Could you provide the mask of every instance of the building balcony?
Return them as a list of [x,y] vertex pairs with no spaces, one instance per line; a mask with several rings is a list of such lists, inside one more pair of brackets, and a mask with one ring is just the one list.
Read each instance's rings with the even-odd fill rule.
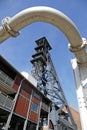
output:
[[42,106],[41,107],[44,111],[49,112],[49,108],[48,105],[47,105],[43,102],[42,101]]
[[4,93],[3,94],[0,90],[0,108],[2,108],[10,111],[12,107],[13,103],[13,98]]
[[0,91],[1,91],[7,94],[13,94],[15,92],[13,88],[12,89],[14,82],[14,80],[12,79],[6,74],[2,71],[0,69]]

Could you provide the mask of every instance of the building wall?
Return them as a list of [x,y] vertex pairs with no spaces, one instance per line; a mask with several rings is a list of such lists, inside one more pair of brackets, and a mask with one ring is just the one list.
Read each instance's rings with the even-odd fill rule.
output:
[[[17,101],[15,107],[14,112],[20,117],[18,118],[25,117],[22,119],[26,119],[27,113],[29,108],[28,120],[29,119],[32,123],[33,121],[36,125],[38,121],[38,117],[40,109],[41,98],[42,94],[40,97],[38,90],[36,90],[36,88],[30,83],[26,80],[25,79],[22,83],[20,92],[19,93]],[[3,91],[6,92],[7,95],[9,91],[11,93],[9,93],[13,100],[17,92],[19,86],[21,82],[21,81],[24,77],[15,70],[13,69],[12,68],[8,63],[5,63],[5,65],[8,64],[8,67],[4,66],[4,63],[2,67],[5,68],[1,70],[4,70],[6,67],[6,73],[9,77],[10,75],[12,79],[13,79],[14,83],[12,87],[13,88],[8,87],[8,91]],[[82,130],[80,120],[80,116],[78,111],[77,111],[72,107],[70,107],[72,114],[77,125],[78,126],[78,130]],[[47,104],[43,103],[42,104],[44,105],[42,109],[46,112],[46,113],[48,117],[48,111]],[[51,130],[53,129],[53,125],[51,121],[49,126]],[[8,75],[8,72],[11,73],[13,73]],[[12,88],[16,91],[11,90]],[[45,103],[46,101],[47,99],[45,99]],[[47,100],[48,105],[49,105],[48,101]],[[4,85],[3,89],[5,87]],[[10,68],[10,72],[9,70]],[[34,107],[35,105],[35,109]],[[4,112],[4,109],[3,110]],[[18,123],[18,120],[17,121]]]
[[30,111],[29,119],[35,122],[38,122],[38,118],[40,109],[40,104],[41,100],[35,97],[34,94],[35,91],[33,91],[32,101],[31,104],[32,105],[35,104],[37,108],[34,109],[36,109],[35,112],[32,108],[32,106],[31,106]]
[[17,91],[21,80],[21,76],[20,75],[16,75],[16,77],[14,83],[12,87],[13,87],[13,89]]
[[82,130],[80,118],[80,116],[79,112],[72,107],[70,107],[70,109],[74,119],[76,124],[78,128],[78,130]]
[[29,102],[30,101],[22,96],[19,96],[16,104],[14,112],[19,115],[26,117],[28,109]]
[[[28,109],[31,109],[29,110],[29,114],[28,116],[29,120],[30,120],[37,123],[38,121],[39,109],[41,100],[40,96],[39,96],[34,88],[31,84],[26,81],[23,81],[22,86],[21,84],[21,89],[17,100],[14,112],[19,115],[25,117],[27,116]],[[21,78],[20,76],[16,76],[16,79],[13,87],[17,92],[20,83],[22,79]],[[33,108],[35,104],[36,105],[35,108],[36,106],[38,110],[36,112],[36,110],[34,111],[32,107],[33,104]]]

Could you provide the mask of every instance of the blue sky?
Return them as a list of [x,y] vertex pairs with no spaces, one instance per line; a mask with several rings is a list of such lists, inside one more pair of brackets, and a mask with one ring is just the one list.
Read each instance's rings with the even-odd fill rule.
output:
[[[71,61],[70,60],[75,57],[74,56],[68,49],[68,40],[60,30],[53,26],[49,24],[41,22],[38,22],[34,23],[21,30],[21,35],[20,35],[16,38],[11,38],[7,40],[2,44],[0,46],[0,54],[4,57],[19,71],[24,71],[31,72],[32,68],[32,66],[30,62],[32,54],[35,54],[34,47],[36,47],[35,40],[36,40],[44,36],[46,37],[53,49],[52,50],[50,53],[56,70],[66,97],[68,101],[68,103],[77,109],[78,109],[77,100],[76,95],[75,84],[72,67],[71,65]],[[27,8],[35,6],[47,6],[52,7],[59,10],[69,17],[75,24],[77,27],[82,37],[87,37],[87,27],[86,29],[87,21],[87,14],[86,16],[87,8],[87,0],[0,0],[0,26],[1,24],[2,19],[8,16],[11,17],[15,15],[17,13]]]

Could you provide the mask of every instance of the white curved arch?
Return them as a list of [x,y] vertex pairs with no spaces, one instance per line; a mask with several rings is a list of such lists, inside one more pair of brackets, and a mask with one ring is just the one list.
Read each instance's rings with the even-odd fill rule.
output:
[[[57,27],[58,28],[65,34],[69,41],[72,48],[72,49],[76,55],[77,59],[79,63],[82,63],[87,61],[86,54],[84,50],[84,49],[81,48],[83,43],[83,42],[78,30],[74,24],[69,18],[59,11],[55,9],[48,7],[40,6],[38,7],[34,7],[26,9],[17,14],[8,21],[5,26],[0,27],[0,42],[2,42],[8,38],[11,37],[10,33],[9,33],[10,31],[15,30],[15,32],[17,32],[21,29],[30,24],[34,22],[39,21],[47,22]],[[78,50],[81,50],[82,55],[83,53],[84,59],[80,54],[79,56]],[[9,31],[8,30],[9,28]]]

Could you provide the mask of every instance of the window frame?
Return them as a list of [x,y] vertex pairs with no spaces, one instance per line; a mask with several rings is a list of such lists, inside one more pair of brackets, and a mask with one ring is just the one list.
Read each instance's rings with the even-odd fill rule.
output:
[[[38,113],[38,110],[39,110],[39,105],[36,103],[32,101],[32,103],[31,103],[31,111],[35,112],[35,113]],[[37,107],[35,108],[35,107]],[[36,110],[35,110],[36,109]]]

